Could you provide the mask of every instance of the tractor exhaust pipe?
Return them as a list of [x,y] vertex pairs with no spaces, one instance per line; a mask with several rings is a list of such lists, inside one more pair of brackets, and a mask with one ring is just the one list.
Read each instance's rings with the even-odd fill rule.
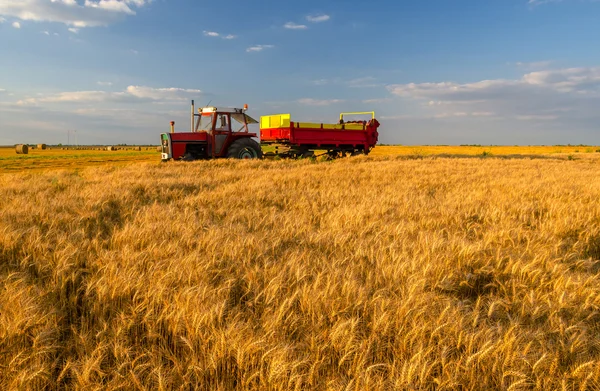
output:
[[191,103],[191,119],[190,132],[194,132],[194,123],[195,109],[194,100],[192,100]]
[[171,133],[175,133],[174,126],[175,126],[175,122],[173,121],[170,122],[170,127]]

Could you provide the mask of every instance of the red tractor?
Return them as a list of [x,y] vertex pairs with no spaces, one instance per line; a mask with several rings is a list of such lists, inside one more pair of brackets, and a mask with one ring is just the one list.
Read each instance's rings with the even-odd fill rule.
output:
[[258,159],[262,158],[262,151],[260,146],[253,138],[258,134],[249,132],[248,125],[259,123],[244,112],[249,108],[246,104],[243,109],[235,108],[209,107],[199,108],[197,113],[195,112],[194,101],[192,101],[191,124],[190,132],[174,133],[174,122],[171,122],[171,133],[165,133],[161,134],[162,160],[191,160],[217,158]]

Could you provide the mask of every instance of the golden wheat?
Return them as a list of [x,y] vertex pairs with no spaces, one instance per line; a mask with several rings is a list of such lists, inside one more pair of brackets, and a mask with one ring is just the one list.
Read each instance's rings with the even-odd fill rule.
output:
[[325,390],[446,390],[597,389],[600,385],[600,181],[600,165],[596,159],[399,158],[360,157],[331,162],[293,161],[223,161],[137,165],[0,176],[0,389],[86,389]]

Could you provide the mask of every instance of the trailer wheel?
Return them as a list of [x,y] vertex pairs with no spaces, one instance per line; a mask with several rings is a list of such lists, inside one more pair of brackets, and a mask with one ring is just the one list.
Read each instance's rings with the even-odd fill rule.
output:
[[243,138],[235,141],[231,144],[228,150],[227,156],[228,158],[243,159],[258,159],[262,158],[262,151],[259,144],[255,141],[250,138]]

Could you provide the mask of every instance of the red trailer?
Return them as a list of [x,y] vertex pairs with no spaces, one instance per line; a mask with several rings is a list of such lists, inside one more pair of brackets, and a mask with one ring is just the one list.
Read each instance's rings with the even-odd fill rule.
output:
[[[322,151],[332,157],[337,157],[349,155],[368,154],[377,143],[379,122],[375,118],[375,112],[361,112],[357,113],[341,113],[338,124],[309,123],[292,121],[290,114],[283,114],[262,116],[260,123],[260,136],[261,146],[276,146],[275,152],[265,153],[266,157],[271,154],[280,155],[287,155],[291,157],[313,156],[316,151]],[[367,121],[344,121],[344,117],[350,115],[368,115],[372,118]],[[279,151],[280,147],[285,151]]]

